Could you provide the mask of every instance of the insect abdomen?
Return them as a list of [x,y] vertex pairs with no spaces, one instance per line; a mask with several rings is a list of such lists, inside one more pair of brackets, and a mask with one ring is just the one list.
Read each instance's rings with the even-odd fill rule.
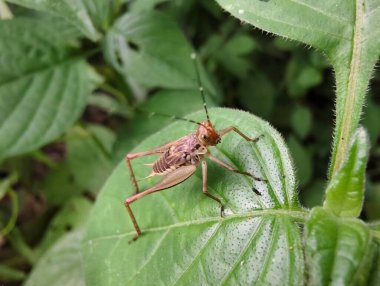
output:
[[168,173],[178,168],[180,166],[176,165],[170,165],[170,163],[166,161],[167,157],[165,156],[161,156],[153,165],[153,171],[158,174],[162,174],[163,175]]

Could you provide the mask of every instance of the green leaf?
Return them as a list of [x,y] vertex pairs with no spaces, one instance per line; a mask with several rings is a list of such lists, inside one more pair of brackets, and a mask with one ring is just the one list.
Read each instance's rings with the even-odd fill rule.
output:
[[[21,281],[26,278],[24,277],[26,276],[24,272],[20,271],[21,270],[14,269],[5,265],[0,265],[0,278],[3,284],[5,280],[6,281]],[[0,4],[1,6],[1,2]]]
[[75,128],[68,134],[67,147],[67,160],[68,166],[73,176],[75,182],[84,189],[94,192],[99,191],[111,172],[114,165],[111,160],[111,155],[110,153],[115,137],[112,131],[104,127],[98,126],[92,126],[91,129],[87,130],[80,128]]
[[307,107],[297,106],[293,112],[291,118],[291,125],[294,130],[301,139],[303,139],[307,136],[310,131],[312,122],[312,116],[310,111]]
[[294,57],[289,62],[286,73],[287,89],[289,95],[293,98],[299,98],[305,95],[310,88],[315,86],[321,83],[322,79],[322,70],[316,67],[311,63],[309,57],[311,55],[303,52],[296,52]]
[[374,256],[375,245],[372,241],[372,237],[368,228],[362,221],[355,219],[341,219],[331,214],[322,208],[319,207],[312,210],[310,217],[306,225],[306,231],[305,235],[306,243],[306,260],[309,266],[309,283],[312,285],[366,285],[369,275]]
[[[300,230],[296,222],[304,217],[304,212],[299,209],[294,173],[289,154],[280,135],[266,122],[248,113],[231,109],[211,108],[210,116],[217,129],[233,125],[249,136],[254,137],[265,135],[257,143],[253,144],[232,133],[224,136],[221,144],[209,149],[214,155],[242,170],[246,170],[259,177],[267,179],[267,183],[254,181],[208,162],[208,188],[210,193],[221,198],[226,208],[227,217],[220,218],[220,206],[202,193],[202,183],[200,170],[184,182],[172,188],[145,198],[133,204],[132,208],[144,234],[135,242],[129,243],[135,233],[132,223],[123,205],[123,201],[132,191],[129,175],[125,162],[121,162],[109,179],[99,196],[88,224],[83,246],[86,272],[86,283],[90,285],[156,285],[158,281],[164,285],[211,285],[222,284],[233,285],[272,284],[303,285],[304,277],[304,266]],[[135,151],[146,150],[188,134],[181,122],[176,122],[163,129],[141,142]],[[132,162],[137,178],[141,178],[149,174],[149,168],[142,164],[152,162],[153,158],[143,157]],[[202,111],[188,117],[197,120],[201,120],[205,117]],[[153,183],[145,180],[140,183],[141,190],[145,189]],[[253,186],[263,195],[258,197],[252,190]]]
[[374,262],[372,266],[370,277],[368,284],[369,285],[379,285],[380,283],[380,245],[378,242],[377,244],[377,250],[375,255]]
[[114,98],[101,93],[95,93],[89,97],[89,104],[92,105],[96,106],[102,109],[111,115],[119,115],[124,117],[127,118],[131,117],[132,111],[131,111],[129,106],[124,104],[122,104],[117,100]]
[[112,14],[116,12],[121,4],[120,1],[111,1],[95,0],[41,0],[37,1],[33,0],[6,0],[9,2],[13,3],[33,9],[50,13],[64,18],[77,27],[85,36],[94,41],[98,40],[100,36],[99,30],[102,28],[105,29],[108,27]]
[[[106,37],[105,53],[106,57],[115,68],[126,77],[131,77],[141,83],[149,87],[162,87],[178,89],[198,89],[198,85],[194,63],[191,57],[193,50],[182,33],[173,20],[161,13],[153,12],[134,14],[126,14],[117,20],[109,32]],[[201,65],[198,63],[201,75],[202,84],[211,95],[216,95],[216,90],[208,79]]]
[[243,56],[246,56],[256,48],[256,43],[250,35],[241,33],[233,36],[225,42],[221,43],[220,47],[215,51],[215,56],[218,60],[225,68],[227,70],[236,76],[242,78],[246,78],[248,73],[252,66],[252,63]]
[[56,214],[49,226],[47,231],[43,239],[38,248],[39,253],[43,253],[62,237],[64,236],[73,229],[76,229],[83,225],[87,220],[92,204],[89,200],[81,197],[76,197],[67,203],[61,210],[58,214]]
[[274,83],[265,74],[257,71],[254,75],[250,75],[245,81],[243,81],[238,90],[237,96],[240,102],[245,109],[257,115],[265,118],[269,118],[273,110],[275,101],[276,91]]
[[345,158],[349,144],[349,140],[358,126],[369,80],[374,66],[380,54],[380,20],[380,5],[378,0],[338,0],[332,1],[328,0],[312,1],[301,0],[293,1],[280,0],[262,1],[240,0],[216,0],[222,7],[240,20],[251,24],[266,31],[306,43],[324,52],[328,57],[333,65],[335,71],[337,92],[336,109],[336,125],[329,176],[338,171]]
[[31,151],[53,140],[69,128],[74,121],[78,118],[86,103],[88,95],[92,86],[89,78],[91,70],[82,57],[74,56],[72,50],[60,35],[38,20],[24,19],[0,21],[0,52],[2,59],[0,63],[0,138],[0,159]]
[[84,276],[80,248],[83,230],[79,229],[62,237],[38,262],[32,271],[24,285],[27,286],[60,286],[73,285],[78,286],[85,285]]
[[288,140],[287,141],[289,148],[290,149],[294,159],[297,172],[300,183],[301,186],[305,186],[310,180],[312,176],[313,170],[312,159],[312,155],[310,151],[305,147],[293,136],[289,136]]
[[65,160],[50,170],[46,175],[43,180],[39,180],[36,185],[38,189],[44,196],[47,202],[52,205],[57,206],[65,205],[69,200],[85,192],[75,181],[73,177],[72,171],[69,166],[66,160]]
[[352,137],[346,160],[336,174],[332,178],[326,190],[326,198],[324,204],[324,208],[328,209],[338,216],[353,217],[357,217],[360,213],[362,208],[364,197],[364,192],[365,172],[369,154],[369,141],[366,130],[360,126]]
[[169,0],[141,0],[137,1],[133,1],[130,5],[130,9],[135,13],[152,10],[155,6],[161,3],[168,1]]

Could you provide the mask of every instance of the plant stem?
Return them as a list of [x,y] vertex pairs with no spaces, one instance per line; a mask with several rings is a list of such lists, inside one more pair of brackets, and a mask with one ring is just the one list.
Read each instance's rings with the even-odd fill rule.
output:
[[[365,90],[367,83],[363,85],[359,76],[363,72],[361,64],[362,60],[363,24],[364,15],[363,6],[363,0],[356,0],[356,11],[355,26],[353,30],[353,40],[351,53],[352,55],[347,79],[342,81],[345,86],[337,87],[337,102],[335,136],[333,146],[333,151],[329,173],[330,178],[338,171],[345,159],[349,146],[350,139],[358,125],[366,91]],[[337,83],[341,82],[338,79],[340,73],[345,73],[341,71],[337,71]]]

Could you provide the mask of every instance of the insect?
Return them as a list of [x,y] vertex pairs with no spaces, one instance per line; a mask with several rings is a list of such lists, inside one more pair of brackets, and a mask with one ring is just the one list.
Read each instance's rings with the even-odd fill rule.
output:
[[[206,115],[206,120],[199,122],[190,119],[175,117],[174,118],[197,124],[199,126],[194,133],[185,136],[179,139],[150,150],[141,152],[127,154],[125,158],[130,174],[130,178],[134,190],[132,195],[125,200],[125,206],[133,223],[136,233],[133,240],[136,240],[142,233],[130,206],[134,202],[147,195],[173,187],[181,183],[193,175],[199,165],[201,165],[203,181],[202,186],[203,193],[220,204],[221,208],[221,216],[224,216],[224,207],[221,200],[207,191],[207,168],[206,157],[215,163],[233,172],[247,176],[259,181],[267,181],[247,172],[239,170],[212,155],[208,148],[216,145],[220,143],[223,136],[232,131],[236,133],[248,142],[257,142],[261,136],[255,138],[251,138],[247,136],[237,128],[233,126],[227,127],[220,130],[216,130],[210,119],[205,99],[204,89],[201,84],[200,76],[196,62],[196,55],[193,53],[191,57],[194,62],[200,94],[202,98],[204,110]],[[140,192],[134,173],[131,162],[133,159],[154,154],[159,154],[160,156],[152,165],[152,173],[147,177],[160,176],[164,177],[158,183],[144,191]],[[257,190],[253,188],[256,194],[261,195]]]

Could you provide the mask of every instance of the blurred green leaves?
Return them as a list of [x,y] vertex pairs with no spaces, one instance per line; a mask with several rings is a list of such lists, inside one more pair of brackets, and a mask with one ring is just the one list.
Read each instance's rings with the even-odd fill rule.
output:
[[[196,73],[191,56],[194,50],[188,42],[174,21],[162,13],[156,12],[149,12],[140,14],[126,14],[117,20],[107,35],[106,40],[105,55],[114,68],[124,75],[126,78],[130,77],[140,83],[148,87],[162,87],[176,89],[187,89],[194,90],[198,89],[198,84],[196,80]],[[198,63],[198,67],[200,71],[202,84],[207,92],[211,95],[216,96],[216,90],[205,75],[204,69]]]
[[39,1],[29,0],[6,0],[9,2],[55,15],[62,17],[77,27],[85,36],[94,41],[99,40],[101,36],[100,32],[108,28],[113,18],[118,12],[122,4],[123,0],[112,0],[108,1],[98,0],[77,0],[73,1],[69,0],[43,0]]
[[0,21],[0,53],[3,59],[0,63],[0,138],[0,159],[32,151],[56,138],[69,128],[79,116],[85,106],[87,98],[93,85],[91,78],[93,72],[82,57],[75,55],[73,48],[53,30],[37,20],[19,19]]

